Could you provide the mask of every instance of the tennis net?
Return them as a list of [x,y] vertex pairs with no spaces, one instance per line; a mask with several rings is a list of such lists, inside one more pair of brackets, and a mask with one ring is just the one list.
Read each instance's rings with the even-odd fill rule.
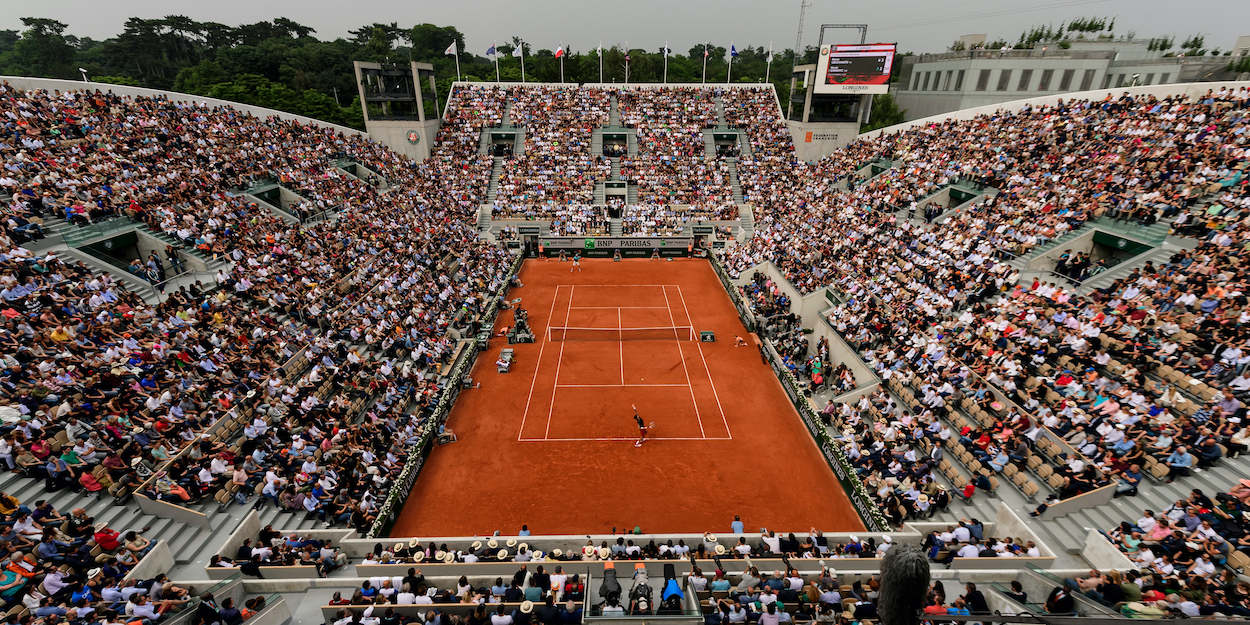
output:
[[548,327],[548,341],[619,341],[642,340],[695,340],[695,332],[691,326],[675,326],[673,327],[616,328]]

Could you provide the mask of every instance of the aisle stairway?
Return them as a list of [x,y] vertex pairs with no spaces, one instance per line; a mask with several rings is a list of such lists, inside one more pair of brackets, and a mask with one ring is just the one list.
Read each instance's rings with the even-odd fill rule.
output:
[[621,126],[617,96],[613,93],[610,97],[611,106],[609,115],[608,126],[613,127],[617,127]]
[[11,472],[4,472],[0,477],[0,490],[14,496],[25,505],[33,509],[37,500],[47,500],[62,515],[69,516],[73,509],[81,507],[98,523],[105,522],[113,529],[123,534],[130,530],[140,531],[149,527],[142,535],[154,541],[166,540],[177,562],[188,562],[199,555],[207,542],[212,539],[215,532],[221,531],[228,520],[224,517],[216,519],[210,518],[212,529],[205,529],[143,513],[136,502],[131,500],[118,504],[107,494],[100,498],[66,489],[50,493],[44,487],[44,479],[37,480]]
[[502,170],[502,166],[504,159],[503,157],[494,157],[486,196],[485,203],[489,205],[493,204],[495,199]]
[[623,236],[623,232],[622,219],[618,218],[609,218],[610,226],[610,235],[616,237]]
[[716,108],[717,118],[717,128],[727,128],[727,124],[724,113],[724,104],[722,95],[718,94],[714,96],[714,100]]
[[737,163],[732,159],[727,159],[729,178],[734,203],[741,205],[744,201],[741,186],[738,177]]
[[738,205],[741,224],[741,241],[748,241],[754,236],[754,222],[753,209],[749,206],[740,204]]
[[487,232],[491,229],[492,215],[492,209],[491,204],[482,204],[479,209],[478,230],[481,233]]
[[1082,282],[1077,290],[1081,293],[1087,293],[1100,288],[1106,288],[1119,279],[1130,275],[1134,269],[1143,267],[1146,262],[1152,262],[1156,267],[1165,262],[1180,249],[1169,245],[1164,245],[1126,260]]

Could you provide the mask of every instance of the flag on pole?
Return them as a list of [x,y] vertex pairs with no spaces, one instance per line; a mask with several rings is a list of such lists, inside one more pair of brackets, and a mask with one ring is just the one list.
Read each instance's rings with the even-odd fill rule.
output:
[[625,61],[628,62],[632,59],[631,58],[628,52],[627,52],[625,56]]
[[664,49],[664,56],[667,57],[671,52],[671,50],[666,45]]
[[445,52],[446,55],[455,55],[457,52],[457,42],[454,40]]
[[562,47],[563,46],[560,46],[555,53],[555,58],[559,58],[563,56],[564,55],[564,51]]
[[597,52],[598,56],[602,57],[602,48],[601,44],[600,44],[597,49]]
[[521,46],[517,46],[517,47],[513,49],[512,54],[513,57],[522,57],[523,53],[523,50]]
[[496,48],[494,44],[491,45],[486,52],[486,56],[493,58],[496,56]]
[[736,51],[736,47],[731,44],[731,49],[730,53],[732,57],[736,57],[740,54]]
[[766,59],[766,62],[771,63],[773,60],[773,55],[771,51],[770,51]]
[[707,45],[705,45],[704,58],[706,59],[710,54],[710,52]]

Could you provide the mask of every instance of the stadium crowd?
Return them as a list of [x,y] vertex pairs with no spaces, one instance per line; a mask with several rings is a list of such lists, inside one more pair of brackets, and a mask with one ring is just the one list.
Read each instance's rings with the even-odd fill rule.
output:
[[[275,118],[260,119],[233,110],[97,91],[69,92],[21,91],[5,85],[2,99],[5,214],[31,222],[64,218],[69,224],[124,218],[179,239],[188,263],[217,257],[229,261],[213,285],[183,287],[151,305],[110,276],[47,254],[33,254],[6,225],[0,259],[4,372],[0,460],[52,490],[71,489],[124,497],[131,492],[184,505],[206,498],[274,503],[325,521],[367,529],[386,490],[425,427],[441,388],[424,374],[445,367],[452,352],[448,329],[483,311],[505,277],[510,262],[504,250],[477,242],[475,223],[492,159],[476,153],[482,128],[500,123],[499,95],[469,90],[451,102],[432,158],[417,164],[363,139]],[[51,570],[69,562],[80,585],[101,555],[96,546],[128,567],[138,551],[99,545],[100,532],[67,534],[65,517],[10,497],[19,533],[5,537],[15,574],[1,596],[14,602]],[[281,220],[232,192],[262,178],[278,179],[312,203],[340,209],[336,221],[302,225]],[[388,182],[384,190],[342,173],[335,165],[344,155],[363,164]],[[78,600],[60,586],[50,593],[68,609]],[[145,544],[137,533],[129,544]]]

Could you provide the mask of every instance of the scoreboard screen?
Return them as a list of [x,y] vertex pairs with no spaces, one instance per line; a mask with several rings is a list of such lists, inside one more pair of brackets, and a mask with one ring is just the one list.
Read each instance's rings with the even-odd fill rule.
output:
[[870,44],[868,45],[844,45],[822,46],[818,66],[818,79],[813,87],[815,93],[830,94],[856,93],[861,94],[887,93],[896,48],[896,44]]

